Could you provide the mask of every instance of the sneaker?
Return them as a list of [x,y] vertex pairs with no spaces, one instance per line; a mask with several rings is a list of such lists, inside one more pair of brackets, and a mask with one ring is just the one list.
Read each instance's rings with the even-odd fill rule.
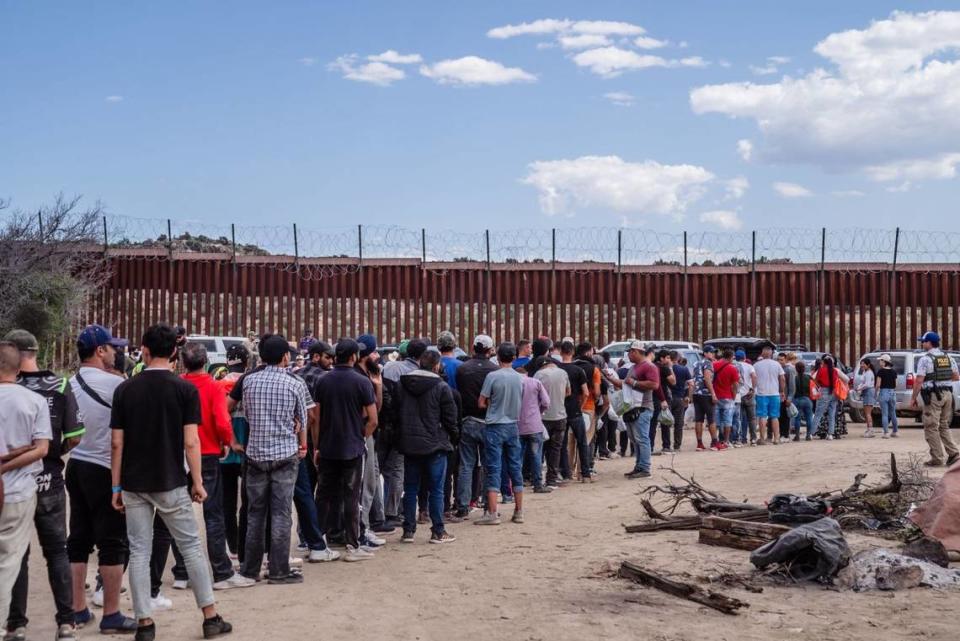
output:
[[707,448],[704,446],[702,442],[698,442],[696,449],[697,452],[706,451]]
[[809,434],[807,434],[805,438],[805,441],[812,441],[812,436]]
[[715,451],[720,451],[720,445],[723,445],[715,442],[710,444],[709,450],[712,451],[717,452]]
[[499,513],[484,512],[483,516],[475,520],[474,523],[476,525],[497,525],[501,524],[501,521]]
[[245,577],[238,573],[236,573],[227,579],[213,583],[213,590],[224,590],[236,588],[245,588],[254,586],[257,582],[252,579]]
[[454,511],[444,512],[443,519],[445,523],[456,523],[463,522],[464,518],[457,516]]
[[656,451],[652,452],[652,455],[655,456],[659,456],[663,455],[663,450],[659,450],[661,451]]
[[863,438],[874,438],[875,436],[872,429],[869,428],[864,431]]
[[888,433],[884,432],[881,437],[883,439],[889,439],[890,437]]
[[299,584],[303,583],[303,577],[302,572],[295,570],[291,570],[289,573],[283,576],[273,577],[267,577],[267,583],[274,585],[282,585]]
[[828,434],[826,437],[826,440],[830,441],[834,440],[834,439],[833,435]]
[[401,528],[403,524],[403,517],[387,517],[383,524],[384,527],[391,527],[395,530]]
[[368,544],[372,545],[375,547],[379,547],[385,544],[387,540],[377,537],[373,531],[369,529],[365,531],[364,536]]
[[138,625],[136,620],[125,616],[119,611],[110,615],[106,615],[100,620],[99,629],[101,634],[128,634],[136,632]]
[[93,593],[91,601],[93,606],[99,608],[103,607],[104,598],[103,587],[98,587]]
[[181,590],[185,590],[189,588],[189,580],[183,579],[175,579],[172,585],[173,589]]
[[756,444],[758,446],[763,446],[767,444],[767,442],[765,439],[759,438],[761,439],[757,439]]
[[296,546],[296,550],[301,553],[306,553],[309,551],[309,547],[305,542],[301,542]]
[[398,527],[390,525],[386,523],[382,523],[373,526],[371,528],[374,533],[379,534],[389,535],[394,533]]
[[[303,565],[303,559],[299,557],[289,557],[288,562],[288,566],[291,568],[295,568],[300,569]],[[269,571],[269,558],[265,558],[262,563],[261,568],[263,572]],[[176,588],[176,581],[174,586]]]
[[454,516],[461,519],[467,519],[472,511],[468,508],[459,508],[454,512]]
[[898,438],[899,436],[898,431],[894,430],[891,434],[891,438]]
[[419,524],[427,524],[430,520],[428,512],[424,511],[420,511],[418,515],[417,522]]
[[3,637],[3,641],[26,641],[26,626],[21,626],[12,630],[8,630]]
[[505,504],[511,504],[515,501],[514,500],[513,496],[506,496],[501,499],[500,503]]
[[92,623],[95,619],[95,615],[87,607],[83,611],[75,612],[74,617],[75,624],[78,628],[82,628],[86,625]]
[[76,626],[72,624],[61,624],[58,628],[56,639],[56,641],[78,641],[79,635]]
[[205,619],[202,626],[203,634],[205,639],[213,638],[224,634],[228,634],[233,631],[231,624],[225,621],[220,615],[215,615],[217,616],[207,619]]
[[671,454],[675,451],[670,447],[665,447],[662,449],[662,453],[665,454]]
[[550,493],[554,491],[551,487],[544,485],[545,486],[535,487],[533,491],[535,493],[541,494]]
[[456,541],[456,537],[444,531],[443,533],[439,534],[433,533],[430,538],[429,543],[434,544],[441,544],[448,543]]
[[719,442],[717,446],[717,450],[720,451],[724,451],[728,449],[729,449],[729,447],[726,443],[722,442]]
[[960,460],[960,453],[954,453],[947,458],[946,462],[946,466],[949,467],[951,466],[959,460]]
[[347,562],[356,562],[370,560],[375,558],[375,554],[368,550],[363,549],[363,547],[355,548],[353,546],[347,545],[344,560]]
[[401,537],[401,543],[406,543],[410,544],[414,543],[415,539],[415,533],[412,531],[406,530],[408,531],[404,531]]
[[154,641],[156,634],[156,627],[155,623],[150,623],[150,624],[137,627],[134,636],[134,641]]
[[340,558],[341,554],[329,548],[326,548],[322,550],[311,550],[307,559],[309,563],[313,563],[330,562],[338,560]]
[[635,470],[627,474],[628,479],[648,478],[651,477],[651,473],[647,471]]
[[511,518],[511,521],[516,524],[523,524],[524,520],[523,510],[515,510]]
[[751,447],[755,447],[757,444],[756,440],[755,439],[751,439],[749,442],[749,446]]
[[799,434],[798,434],[793,437],[793,442],[799,442],[800,440],[800,438]]
[[158,592],[158,594],[150,599],[151,607],[152,611],[160,611],[172,609],[174,603],[169,598],[165,597],[162,593]]

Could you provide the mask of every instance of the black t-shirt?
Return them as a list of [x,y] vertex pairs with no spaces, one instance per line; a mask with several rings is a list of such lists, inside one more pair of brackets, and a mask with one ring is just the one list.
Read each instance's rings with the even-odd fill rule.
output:
[[201,423],[201,409],[199,395],[196,387],[167,370],[145,369],[138,375],[121,383],[115,390],[112,404],[111,427],[124,433],[123,455],[121,469],[121,484],[124,490],[135,492],[164,492],[188,485],[188,477],[185,466],[184,425]]
[[565,398],[564,404],[568,419],[574,418],[582,413],[582,386],[587,384],[587,379],[583,369],[578,363],[557,363],[560,368],[566,371],[570,380],[571,394]]
[[373,385],[369,378],[347,365],[339,365],[318,379],[315,389],[315,401],[319,405],[320,417],[320,434],[317,449],[321,458],[337,460],[353,460],[365,453],[365,439],[363,433],[365,422],[363,408],[376,402]]
[[62,444],[65,439],[81,436],[84,432],[84,427],[77,403],[68,380],[47,370],[35,372],[22,372],[16,382],[46,399],[50,414],[52,435],[47,454],[43,459],[43,472],[36,477],[38,495],[59,491],[65,483],[62,474],[64,467]]
[[456,374],[457,388],[461,395],[463,408],[463,415],[480,419],[485,418],[486,410],[478,407],[478,401],[486,376],[499,368],[487,358],[471,358],[458,368]]
[[880,382],[880,389],[896,389],[897,379],[897,373],[895,369],[891,368],[880,368],[876,373],[876,377]]

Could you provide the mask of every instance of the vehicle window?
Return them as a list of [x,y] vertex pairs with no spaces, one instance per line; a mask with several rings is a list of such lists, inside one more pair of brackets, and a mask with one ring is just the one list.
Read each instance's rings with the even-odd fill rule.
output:
[[217,348],[216,341],[212,339],[189,339],[188,343],[189,342],[194,343],[198,343],[204,346],[208,353],[218,351]]
[[224,351],[229,350],[232,346],[236,345],[243,344],[243,340],[229,339],[225,339],[222,341],[224,346]]
[[892,355],[892,363],[895,370],[897,371],[898,375],[903,375],[906,370],[906,355]]

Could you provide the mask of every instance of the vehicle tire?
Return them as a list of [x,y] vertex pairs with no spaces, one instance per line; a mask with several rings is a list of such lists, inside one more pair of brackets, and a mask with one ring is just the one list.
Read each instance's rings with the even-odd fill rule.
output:
[[847,409],[849,418],[851,422],[856,423],[865,423],[866,419],[864,411],[848,405]]

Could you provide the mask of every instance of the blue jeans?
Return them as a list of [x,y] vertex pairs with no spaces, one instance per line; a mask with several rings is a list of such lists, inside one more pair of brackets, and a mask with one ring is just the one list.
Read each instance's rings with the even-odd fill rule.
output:
[[323,550],[327,548],[319,523],[317,506],[309,468],[310,462],[305,458],[300,461],[294,489],[293,501],[297,512],[299,526],[302,537],[310,550]]
[[473,493],[473,478],[474,470],[483,457],[484,424],[482,420],[467,416],[462,423],[459,445],[460,464],[457,481],[457,505],[460,510],[468,509]]
[[792,402],[798,411],[798,413],[792,420],[794,430],[796,435],[799,436],[802,421],[806,422],[807,429],[806,436],[812,436],[816,431],[813,415],[813,401],[808,397],[795,397]]
[[541,450],[543,439],[542,433],[531,434],[520,436],[523,461],[528,468],[534,488],[538,489],[542,487],[542,461]]
[[422,477],[426,479],[428,492],[428,506],[432,524],[431,531],[435,534],[442,534],[444,530],[443,514],[444,500],[444,485],[446,473],[447,454],[441,450],[429,455],[417,456],[408,454],[404,456],[404,493],[403,497],[404,519],[403,528],[405,532],[416,532],[418,497]]
[[485,489],[489,492],[500,492],[501,472],[502,464],[506,461],[508,473],[513,486],[513,490],[515,494],[523,492],[522,465],[521,450],[517,423],[486,424],[483,433],[485,480]]
[[742,398],[740,406],[739,439],[741,443],[746,444],[750,441],[756,440],[756,401],[755,396],[752,395]]
[[821,398],[817,400],[814,421],[815,429],[818,429],[824,415],[828,413],[828,434],[833,435],[836,428],[836,419],[838,400],[833,393],[823,390]]
[[626,423],[628,432],[633,443],[636,456],[634,472],[650,472],[651,464],[651,445],[649,437],[649,431],[652,415],[651,409],[642,409],[637,419]]
[[732,399],[719,399],[717,405],[717,426],[721,429],[729,427],[732,429],[734,416],[736,408],[736,402]]
[[880,389],[878,403],[879,403],[881,412],[883,433],[886,434],[888,425],[892,427],[893,434],[898,432],[898,423],[896,413],[896,391],[893,389]]

